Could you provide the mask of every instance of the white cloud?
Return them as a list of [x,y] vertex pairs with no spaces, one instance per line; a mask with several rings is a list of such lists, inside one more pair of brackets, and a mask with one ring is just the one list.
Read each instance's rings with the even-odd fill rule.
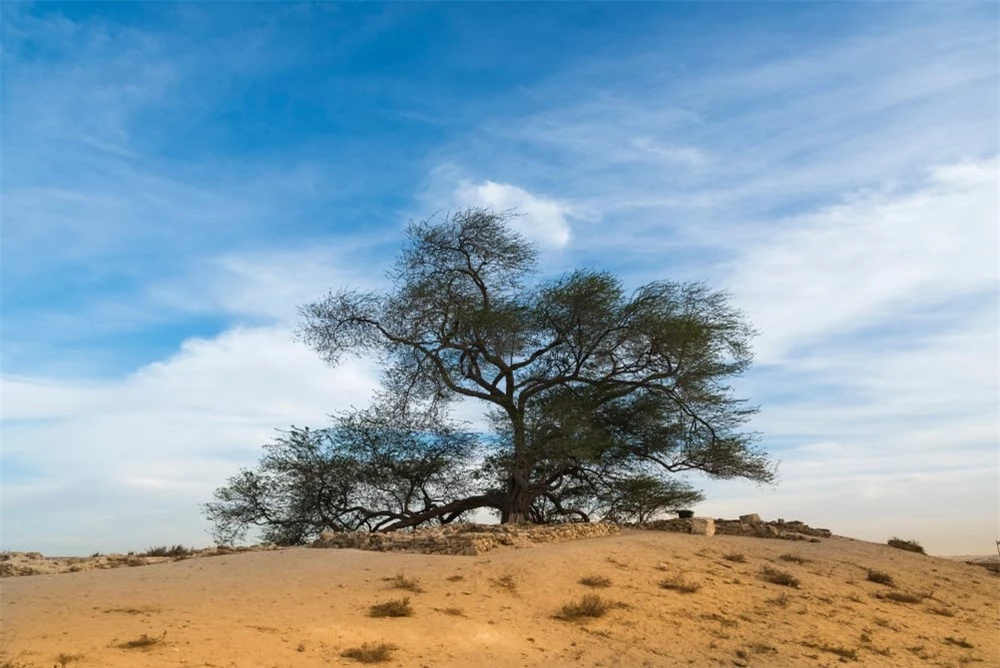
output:
[[[353,405],[364,406],[377,382],[377,370],[367,361],[347,360],[335,370],[326,367],[310,349],[293,341],[289,329],[281,327],[235,329],[212,339],[189,339],[173,357],[143,367],[127,377],[102,383],[4,377],[4,549],[32,549],[36,545],[59,551],[133,549],[164,542],[207,543],[206,527],[197,505],[210,499],[212,490],[241,467],[253,464],[277,427],[326,425],[328,415]],[[151,519],[146,522],[125,521],[137,514]],[[89,527],[84,535],[73,529],[76,522]],[[112,499],[94,490],[112,490]],[[167,517],[167,529],[158,520]]]
[[743,249],[724,282],[763,333],[758,343],[759,358],[767,363],[792,353],[798,345],[843,334],[874,323],[888,322],[909,310],[966,295],[996,291],[998,276],[998,206],[996,187],[998,176],[996,158],[987,161],[967,162],[935,170],[926,186],[906,194],[882,193],[863,195],[838,205],[783,221],[779,229]]
[[703,150],[696,147],[669,145],[661,143],[650,137],[639,137],[632,140],[631,144],[636,148],[659,158],[668,164],[677,164],[693,168],[701,167],[709,162],[709,158]]
[[561,248],[566,246],[571,238],[571,230],[567,217],[570,213],[570,208],[566,203],[553,199],[535,195],[523,189],[513,185],[487,180],[476,185],[466,182],[462,182],[455,193],[456,204],[463,207],[482,206],[499,211],[516,210],[518,215],[512,222],[513,227],[530,239],[549,247]]

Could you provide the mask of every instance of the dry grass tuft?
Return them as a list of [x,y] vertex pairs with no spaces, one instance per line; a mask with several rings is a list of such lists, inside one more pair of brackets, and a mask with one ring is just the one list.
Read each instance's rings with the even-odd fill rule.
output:
[[622,603],[608,600],[594,594],[588,594],[578,601],[567,603],[555,614],[555,618],[565,621],[577,621],[587,619],[594,619],[602,617],[615,608],[622,608],[629,607]]
[[73,662],[79,661],[83,659],[84,655],[82,653],[74,654],[61,653],[56,656],[56,661],[59,666],[64,667]]
[[404,617],[409,617],[413,615],[413,610],[410,605],[409,598],[404,598],[400,599],[396,599],[370,606],[369,616],[377,618],[389,617],[393,618]]
[[722,555],[722,558],[728,561],[739,563],[746,563],[747,560],[745,555],[742,553],[730,553]]
[[604,588],[610,586],[611,582],[609,578],[602,576],[596,576],[592,575],[581,578],[578,582],[582,585],[597,588]]
[[396,646],[385,642],[378,643],[366,643],[359,647],[347,649],[341,653],[341,656],[347,658],[366,664],[382,663],[390,661]]
[[889,574],[881,571],[869,569],[867,573],[867,580],[873,582],[887,586],[894,587],[895,583],[893,577]]
[[892,537],[887,542],[888,545],[894,548],[926,555],[925,549],[916,541],[912,540],[904,540],[897,537]]
[[803,645],[810,648],[836,655],[845,660],[857,661],[858,659],[856,650],[837,646],[804,642]]
[[783,571],[767,566],[761,569],[760,577],[764,580],[778,585],[798,588],[801,584],[798,578],[787,572]]
[[192,555],[196,550],[189,548],[182,545],[178,544],[171,546],[157,546],[149,548],[139,556],[154,557],[184,557]]
[[507,574],[498,578],[491,579],[491,583],[495,586],[510,592],[516,592],[517,584],[513,577],[509,574]]
[[812,560],[810,560],[801,556],[790,553],[786,553],[779,556],[779,559],[786,562],[790,562],[798,564],[803,564],[808,563]]
[[768,599],[766,602],[771,605],[779,607],[787,607],[791,602],[791,598],[785,593],[783,593],[778,596],[772,599]]
[[888,600],[899,603],[921,603],[926,597],[926,595],[894,591],[887,592],[880,592],[875,594],[876,598]]
[[969,649],[974,648],[974,645],[970,643],[964,638],[959,639],[949,636],[944,639],[944,643],[958,646],[964,648]]
[[386,578],[390,583],[391,588],[406,590],[415,593],[421,593],[425,590],[419,585],[419,580],[415,578],[409,578],[400,573],[392,578]]
[[116,644],[113,646],[122,649],[148,649],[163,642],[166,635],[166,632],[160,636],[151,636],[144,634],[135,639]]
[[700,583],[689,581],[680,576],[676,576],[658,583],[661,588],[680,592],[686,594],[695,593],[700,589],[701,585]]
[[584,595],[579,601],[564,604],[555,616],[556,619],[567,621],[571,621],[592,618],[598,618],[603,616],[612,609],[618,607],[622,607],[620,604],[607,600],[593,594]]

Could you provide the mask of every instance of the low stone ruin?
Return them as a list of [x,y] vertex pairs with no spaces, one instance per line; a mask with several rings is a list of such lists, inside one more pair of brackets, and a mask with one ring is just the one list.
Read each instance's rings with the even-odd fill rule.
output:
[[828,538],[832,535],[830,530],[811,527],[800,521],[786,521],[782,519],[775,521],[764,521],[756,514],[748,514],[734,520],[703,518],[669,519],[629,525],[632,528],[706,535],[729,535],[792,540],[806,540]]
[[453,555],[480,555],[502,546],[521,548],[541,543],[551,543],[618,534],[621,530],[618,525],[599,522],[595,523],[573,523],[537,526],[529,525],[487,525],[466,523],[421,529],[410,532],[371,533],[365,532],[323,532],[311,546],[321,548],[347,548],[387,552],[405,552]]

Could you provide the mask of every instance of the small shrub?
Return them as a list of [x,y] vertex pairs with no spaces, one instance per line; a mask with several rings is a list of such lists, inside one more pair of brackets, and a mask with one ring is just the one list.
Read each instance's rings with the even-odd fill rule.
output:
[[604,588],[610,586],[611,582],[609,578],[602,576],[587,576],[580,579],[578,582],[583,585],[596,588]]
[[618,606],[613,603],[593,594],[584,595],[579,601],[564,604],[560,610],[555,616],[558,619],[569,621],[587,618],[598,618],[603,616],[611,609]]
[[957,639],[951,636],[944,638],[945,643],[955,645],[964,648],[969,649],[974,648],[974,645],[968,642],[967,642],[965,638]]
[[492,579],[491,582],[497,587],[512,592],[516,591],[517,586],[516,582],[511,575],[508,574],[501,577]]
[[397,646],[383,642],[379,643],[366,643],[359,647],[347,649],[341,653],[342,657],[352,659],[359,662],[369,664],[388,662]]
[[64,667],[73,662],[82,660],[84,658],[84,654],[74,654],[60,653],[56,658],[58,665]]
[[742,553],[730,553],[722,555],[722,558],[728,561],[739,563],[746,563],[747,560],[745,555]]
[[787,607],[791,602],[790,598],[787,594],[783,593],[777,597],[766,601],[769,604],[774,605],[780,607]]
[[895,585],[893,577],[889,574],[881,571],[869,569],[867,575],[867,580],[873,582],[887,586],[894,587]]
[[170,547],[166,546],[158,546],[149,548],[140,556],[155,557],[173,557],[190,556],[195,550],[184,547],[183,545],[178,544]]
[[925,595],[894,591],[889,592],[881,592],[876,594],[876,598],[885,599],[899,603],[921,603],[926,597]]
[[820,644],[804,642],[803,645],[814,649],[839,656],[843,659],[854,661],[857,661],[857,651],[852,649],[824,644]]
[[165,632],[163,635],[154,637],[144,634],[135,639],[116,644],[115,647],[122,649],[147,649],[163,642],[166,635]]
[[413,611],[408,598],[390,600],[383,603],[373,605],[370,607],[369,616],[377,618],[388,617],[398,618],[399,617],[408,617],[413,615]]
[[912,540],[904,540],[897,537],[892,537],[887,542],[888,545],[894,548],[926,555],[925,549],[916,541]]
[[774,584],[796,588],[800,587],[800,581],[790,573],[767,566],[762,568],[760,577],[765,580]]
[[689,581],[680,576],[676,576],[670,579],[661,581],[659,585],[661,588],[680,592],[685,594],[696,593],[700,588],[702,584]]
[[795,563],[800,564],[810,563],[810,560],[795,554],[790,553],[786,553],[779,556],[782,561]]
[[386,578],[390,583],[391,588],[407,590],[416,593],[420,593],[424,591],[419,584],[419,580],[415,578],[408,578],[401,573],[392,578]]

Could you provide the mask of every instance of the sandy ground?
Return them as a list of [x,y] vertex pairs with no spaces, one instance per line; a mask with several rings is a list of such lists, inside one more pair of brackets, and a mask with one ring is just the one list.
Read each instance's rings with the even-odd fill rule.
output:
[[[1000,666],[1000,579],[980,567],[839,537],[811,543],[728,536],[708,537],[628,530],[623,535],[491,552],[480,557],[403,554],[301,548],[184,560],[141,567],[7,578],[0,581],[0,667],[105,666],[301,667],[361,664],[340,654],[368,642],[389,642],[397,647],[386,665],[419,667],[534,666],[832,666],[847,661],[873,666]],[[602,617],[581,622],[554,618],[562,605],[591,593],[621,604]],[[412,617],[370,618],[370,605],[403,597],[410,597]],[[802,581],[798,589],[762,581],[759,571],[766,566],[788,572]],[[701,586],[691,594],[660,587],[661,581],[678,579]],[[391,579],[399,574],[419,581],[420,593],[393,588]],[[894,589],[867,580],[868,568],[886,572],[896,581]],[[895,602],[878,596],[891,592],[927,595],[918,602]],[[583,576],[604,576],[611,585],[596,589],[578,583]],[[145,648],[121,646],[144,635],[156,641]],[[802,563],[782,559],[782,554],[802,558]],[[742,553],[744,562],[723,558]]]

